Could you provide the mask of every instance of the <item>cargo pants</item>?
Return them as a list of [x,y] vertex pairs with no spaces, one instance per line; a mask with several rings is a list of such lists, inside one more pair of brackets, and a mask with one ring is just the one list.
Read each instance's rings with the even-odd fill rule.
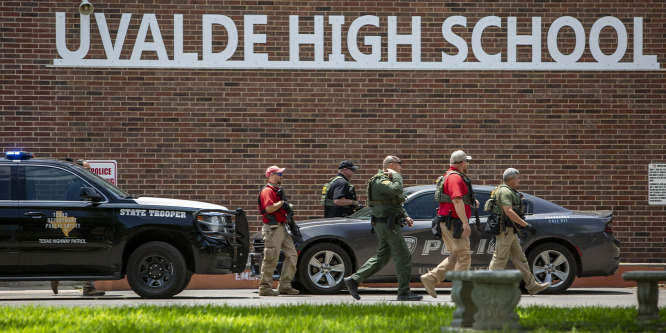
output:
[[398,295],[403,296],[408,295],[411,291],[409,286],[411,275],[411,254],[405,241],[401,227],[396,226],[394,230],[389,230],[386,223],[375,223],[374,227],[375,233],[379,240],[379,247],[376,255],[372,257],[355,273],[351,277],[358,285],[362,284],[364,280],[378,272],[386,266],[391,259],[393,259],[399,285],[398,290]]
[[261,267],[261,279],[259,285],[259,291],[272,289],[273,278],[273,274],[279,260],[280,250],[284,253],[284,259],[280,276],[278,290],[291,289],[291,283],[295,275],[297,259],[297,253],[292,239],[290,235],[287,231],[285,223],[279,223],[276,228],[271,228],[268,224],[264,224],[262,230],[262,234],[264,242],[264,246],[263,259]]
[[425,274],[427,279],[434,280],[436,284],[442,282],[445,278],[446,272],[450,271],[454,271],[468,270],[471,265],[470,239],[468,238],[462,237],[458,239],[453,238],[453,231],[446,228],[445,223],[441,223],[440,226],[442,230],[442,239],[447,250],[449,251],[450,255],[441,262],[437,267]]
[[488,269],[492,271],[505,269],[507,263],[510,258],[514,265],[522,274],[526,285],[526,288],[529,292],[538,286],[534,276],[530,270],[525,254],[522,249],[519,242],[518,235],[513,230],[513,228],[507,228],[507,230],[500,233],[496,238],[495,250]]

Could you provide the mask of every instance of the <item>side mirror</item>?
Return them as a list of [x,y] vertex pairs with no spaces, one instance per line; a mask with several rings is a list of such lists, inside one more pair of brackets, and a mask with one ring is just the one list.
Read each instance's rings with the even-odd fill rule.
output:
[[99,202],[103,198],[101,194],[97,192],[94,188],[90,187],[85,187],[81,188],[80,196],[83,201]]

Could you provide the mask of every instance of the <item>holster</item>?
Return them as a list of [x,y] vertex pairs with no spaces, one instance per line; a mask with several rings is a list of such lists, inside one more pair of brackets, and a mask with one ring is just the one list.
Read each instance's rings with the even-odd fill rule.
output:
[[402,227],[405,223],[406,224],[404,216],[400,213],[401,214],[392,214],[387,217],[387,228],[396,234],[395,230],[396,226]]
[[445,228],[446,226],[447,230],[452,230],[452,222],[451,211],[449,211],[449,214],[445,216],[443,216],[444,220],[443,221],[445,224]]
[[453,235],[452,235],[454,239],[460,239],[462,236],[463,227],[462,224],[463,223],[460,219],[456,219],[454,218],[450,220],[451,222]]
[[268,223],[270,228],[273,229],[278,227],[278,223],[276,219],[275,215],[267,214],[269,219],[269,223]]

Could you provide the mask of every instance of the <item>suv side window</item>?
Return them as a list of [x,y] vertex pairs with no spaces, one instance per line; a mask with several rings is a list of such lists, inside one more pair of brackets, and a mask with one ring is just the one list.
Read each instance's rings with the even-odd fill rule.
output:
[[0,200],[10,200],[11,186],[11,166],[0,166]]
[[48,201],[80,201],[80,188],[89,186],[79,177],[67,171],[61,169],[48,167],[37,167],[25,166],[27,200]]

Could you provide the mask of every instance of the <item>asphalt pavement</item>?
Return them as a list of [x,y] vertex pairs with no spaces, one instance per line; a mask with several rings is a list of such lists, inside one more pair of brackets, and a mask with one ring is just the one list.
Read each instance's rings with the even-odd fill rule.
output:
[[[269,306],[291,304],[331,304],[348,303],[373,304],[378,303],[405,304],[396,300],[396,288],[359,288],[361,300],[356,301],[345,291],[335,295],[283,295],[275,297],[259,297],[256,289],[219,289],[187,290],[171,299],[141,299],[133,291],[107,291],[106,295],[101,297],[85,297],[81,295],[80,284],[63,282],[56,296],[51,290],[48,282],[0,283],[0,306],[44,305],[49,306],[122,306],[155,305],[206,305]],[[605,307],[637,307],[636,288],[571,288],[562,294],[552,295],[545,294],[532,296],[523,294],[518,306],[540,305],[558,307],[600,306]],[[450,288],[437,288],[438,298],[431,298],[423,288],[412,288],[413,291],[424,296],[421,302],[408,302],[414,304],[443,304],[455,306],[451,299]],[[659,288],[659,307],[666,307],[666,289]]]

